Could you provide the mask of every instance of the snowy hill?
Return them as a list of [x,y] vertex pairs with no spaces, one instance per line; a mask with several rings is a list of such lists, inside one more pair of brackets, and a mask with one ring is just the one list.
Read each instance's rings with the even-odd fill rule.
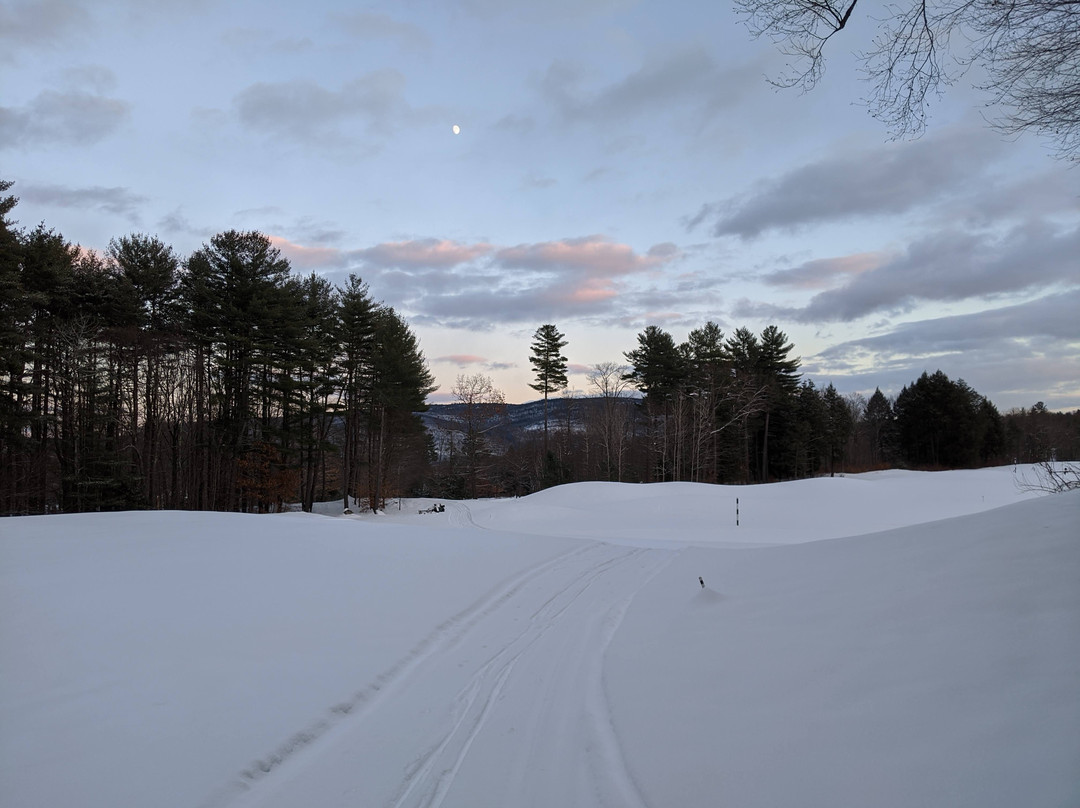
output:
[[359,516],[133,513],[11,518],[0,522],[0,799],[4,805],[93,808],[97,806],[684,806],[1064,806],[1080,802],[1080,492],[1044,497],[1018,491],[1011,468],[939,473],[889,472],[752,487],[586,483],[555,488],[518,500],[447,502],[445,513],[417,514],[434,500],[407,502],[401,511]]

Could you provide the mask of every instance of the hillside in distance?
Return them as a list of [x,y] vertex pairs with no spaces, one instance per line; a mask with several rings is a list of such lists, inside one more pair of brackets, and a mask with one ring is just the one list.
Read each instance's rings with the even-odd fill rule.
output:
[[[529,437],[541,433],[544,425],[544,401],[542,399],[520,404],[505,404],[496,409],[488,408],[489,414],[483,420],[485,432],[498,442],[507,445],[516,445]],[[568,421],[571,430],[580,430],[603,403],[603,398],[553,398],[548,399],[548,431],[566,430]],[[460,403],[429,405],[429,410],[418,414],[425,426],[434,435],[444,432],[462,430],[466,415],[467,405]],[[618,400],[619,406],[634,408],[640,401],[636,398],[626,397]]]

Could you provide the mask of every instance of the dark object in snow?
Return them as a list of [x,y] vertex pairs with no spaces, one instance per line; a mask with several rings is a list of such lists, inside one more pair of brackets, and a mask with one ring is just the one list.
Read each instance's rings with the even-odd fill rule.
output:
[[445,512],[445,506],[440,503],[435,503],[430,508],[422,510],[418,510],[418,514],[431,513],[440,513]]
[[699,581],[703,590],[705,587],[705,583],[704,585],[703,577],[699,576]]

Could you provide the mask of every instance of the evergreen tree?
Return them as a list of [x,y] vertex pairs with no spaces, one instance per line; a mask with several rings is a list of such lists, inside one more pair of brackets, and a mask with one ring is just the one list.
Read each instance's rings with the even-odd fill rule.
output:
[[560,353],[568,343],[564,335],[552,324],[544,324],[537,328],[531,345],[532,355],[528,358],[536,376],[536,381],[529,386],[543,395],[544,403],[544,436],[543,449],[546,462],[548,451],[548,404],[549,394],[567,388],[567,358]]
[[844,461],[848,439],[854,425],[854,420],[848,403],[838,392],[831,382],[822,394],[826,418],[825,441],[829,475],[834,476],[836,463]]
[[623,354],[631,366],[625,377],[643,394],[646,403],[660,405],[677,391],[684,378],[686,370],[684,359],[671,334],[656,326],[650,325],[637,336],[638,348]]
[[200,418],[205,414],[211,428],[204,506],[211,509],[244,509],[257,503],[241,489],[237,464],[247,452],[265,452],[256,445],[265,441],[269,419],[270,377],[278,339],[277,330],[296,300],[286,288],[290,270],[289,263],[262,233],[229,231],[217,235],[189,258],[185,277],[190,331],[199,342],[200,402]]
[[302,303],[297,316],[300,326],[300,341],[296,358],[295,381],[297,387],[299,427],[297,431],[300,478],[300,495],[302,511],[311,512],[318,489],[319,472],[324,470],[325,454],[333,448],[329,439],[335,408],[332,399],[339,386],[339,320],[338,297],[332,283],[313,272],[300,283]]
[[[766,393],[761,445],[761,480],[766,481],[772,477],[786,477],[793,473],[790,442],[784,443],[785,433],[790,427],[792,409],[799,380],[798,370],[801,360],[788,357],[794,346],[785,333],[772,324],[763,329],[761,336],[758,367]],[[775,433],[780,439],[780,447],[787,452],[773,452],[783,458],[783,463],[778,463],[775,457],[770,458],[770,436]]]
[[61,465],[73,456],[74,412],[74,373],[67,359],[72,355],[67,349],[74,335],[73,324],[76,318],[73,288],[77,250],[61,236],[41,224],[24,237],[21,252],[20,285],[25,298],[23,329],[24,351],[25,408],[29,431],[26,486],[28,492],[27,509],[34,514],[64,507],[63,481],[70,478],[70,469]]
[[679,464],[679,422],[682,388],[687,372],[687,358],[669,333],[658,327],[650,325],[638,335],[638,347],[624,354],[631,367],[625,377],[643,394],[643,404],[649,425],[650,452],[651,458],[646,479],[663,481],[677,478]]
[[999,451],[1003,441],[999,427],[995,427],[994,411],[988,407],[983,411],[983,424],[980,419],[983,398],[962,380],[954,382],[939,369],[933,374],[923,373],[918,380],[902,389],[896,400],[895,411],[901,454],[911,465],[927,467],[962,468],[976,466],[983,458],[983,440],[988,434],[987,452],[991,455]]
[[822,396],[811,379],[804,379],[800,385],[796,395],[795,422],[790,435],[794,446],[794,476],[799,477],[811,476],[819,472],[823,464],[823,454],[826,450],[824,444],[828,426],[826,406]]
[[[731,358],[734,381],[744,390],[763,391],[762,399],[767,388],[759,371],[760,359],[760,344],[755,334],[747,327],[740,327],[729,336],[725,343],[726,351]],[[752,481],[754,432],[752,420],[757,421],[755,412],[744,408],[739,419],[741,444],[736,453],[738,457],[736,464],[738,476],[743,483]]]
[[30,356],[24,328],[30,320],[32,310],[29,298],[22,284],[23,239],[9,215],[18,203],[14,195],[4,195],[13,185],[12,181],[0,180],[0,378],[3,382],[0,392],[0,513],[15,513],[29,510],[28,496],[29,454],[25,432],[30,420],[29,409],[30,387],[25,372]]
[[686,479],[693,481],[717,481],[717,446],[716,411],[721,397],[729,362],[723,346],[724,335],[716,323],[709,321],[703,326],[690,331],[686,341],[680,349],[687,361],[687,382],[684,389],[688,398],[686,435],[688,443]]
[[864,415],[864,422],[867,428],[870,450],[870,461],[872,466],[877,466],[891,464],[896,459],[896,428],[892,405],[878,387],[868,401]]
[[373,385],[373,363],[376,323],[376,305],[372,299],[367,285],[355,274],[350,274],[347,284],[340,294],[340,317],[339,336],[340,344],[341,402],[343,435],[341,441],[342,449],[341,482],[345,510],[350,511],[349,497],[355,496],[354,490],[360,479],[359,471],[363,455],[360,440],[363,433],[365,405],[370,398]]
[[401,468],[400,460],[408,454],[420,462],[426,458],[426,444],[423,439],[424,430],[417,414],[427,409],[426,397],[437,389],[417,339],[407,324],[390,306],[379,306],[375,313],[374,349],[372,359],[372,385],[368,406],[369,503],[372,510],[383,509],[392,470]]
[[166,386],[164,366],[168,354],[176,352],[179,341],[179,260],[171,248],[155,237],[135,234],[110,241],[108,256],[116,271],[131,291],[135,325],[125,338],[128,355],[124,364],[131,388],[131,450],[142,481],[145,501],[152,507],[161,507],[165,473],[159,448],[163,435],[163,409],[172,391]]

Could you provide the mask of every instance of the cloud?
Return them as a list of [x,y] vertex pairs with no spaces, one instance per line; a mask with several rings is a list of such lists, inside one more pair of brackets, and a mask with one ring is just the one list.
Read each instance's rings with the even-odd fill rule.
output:
[[521,116],[514,114],[508,114],[497,121],[493,126],[494,129],[518,135],[530,134],[536,127],[536,122],[534,118],[527,116]]
[[412,112],[404,97],[405,77],[392,68],[372,72],[344,84],[337,90],[328,89],[312,81],[262,82],[249,86],[234,97],[233,105],[241,123],[248,128],[288,140],[300,142],[321,142],[342,140],[342,126],[357,122],[370,131],[385,133],[392,131],[401,119]]
[[416,312],[415,320],[422,323],[478,331],[490,331],[503,324],[548,321],[590,313],[607,302],[608,298],[575,300],[573,293],[550,280],[517,286],[468,285],[460,290],[438,295],[423,295],[410,301],[409,308]]
[[818,289],[831,287],[842,281],[877,267],[883,262],[884,256],[879,253],[860,253],[841,257],[811,260],[795,268],[775,271],[763,276],[762,280],[769,285],[793,287],[800,289]]
[[195,225],[186,217],[181,208],[176,209],[158,219],[157,227],[163,231],[175,235],[193,236],[203,239],[208,239],[218,231],[210,227],[199,227]]
[[636,71],[615,82],[591,91],[584,88],[588,73],[580,66],[560,59],[552,63],[540,81],[541,93],[563,119],[572,122],[607,124],[641,115],[655,115],[657,111],[680,105],[693,110],[701,123],[731,107],[749,91],[751,75],[757,76],[758,68],[743,64],[734,68],[720,68],[705,48],[684,49],[652,58]]
[[998,234],[948,230],[930,233],[912,242],[907,249],[875,264],[871,257],[851,256],[814,262],[792,270],[765,275],[766,282],[791,281],[818,276],[837,277],[837,269],[846,263],[864,267],[850,275],[847,283],[818,293],[804,307],[786,307],[741,300],[736,312],[745,315],[782,316],[802,323],[849,322],[871,314],[911,311],[919,302],[989,299],[1002,295],[1040,290],[1061,283],[1076,283],[1076,256],[1080,254],[1080,226],[1062,230],[1045,222],[1033,221]]
[[460,367],[477,364],[484,364],[488,361],[485,357],[468,354],[455,354],[436,357],[431,361],[454,364]]
[[431,40],[423,29],[413,24],[396,20],[387,15],[367,12],[332,13],[332,19],[336,27],[353,37],[364,40],[387,40],[395,42],[401,48],[412,51],[428,51],[431,46]]
[[1080,310],[1080,288],[1065,292],[1046,295],[1031,301],[969,314],[957,315],[902,324],[886,334],[846,342],[828,349],[820,355],[827,357],[849,353],[852,349],[870,351],[881,356],[918,355],[947,351],[963,352],[1001,340],[1046,338],[1072,343],[1080,351],[1080,329],[1077,324],[1076,312]]
[[127,217],[130,221],[137,221],[141,209],[148,199],[122,187],[105,187],[97,186],[78,188],[48,184],[34,185],[19,185],[18,192],[20,199],[24,202],[55,207],[88,210],[99,210]]
[[495,372],[509,370],[518,367],[517,363],[492,361],[485,357],[468,354],[454,354],[437,357],[433,361],[439,363],[454,365],[461,369],[478,366],[487,371]]
[[77,90],[62,92],[47,90],[41,92],[23,107],[0,107],[0,147],[26,146],[30,147],[49,144],[88,145],[98,142],[112,134],[130,115],[130,105],[121,100]]
[[[401,277],[405,283],[414,283],[418,275],[424,275],[426,270],[447,269],[471,262],[490,253],[493,248],[486,243],[462,244],[451,240],[431,238],[381,243],[369,248],[349,250],[325,246],[306,246],[272,234],[270,239],[294,264],[308,268],[339,269],[351,266],[378,273],[383,278]],[[318,241],[337,240],[338,231],[315,231],[314,236],[324,235],[328,237],[321,239],[309,236],[309,240]]]
[[293,266],[305,269],[321,269],[333,267],[341,267],[344,263],[344,257],[339,249],[325,247],[307,247],[293,243],[281,237],[271,235],[267,237],[273,246],[279,250],[290,262]]
[[447,239],[424,238],[382,243],[366,248],[347,250],[326,246],[305,246],[280,236],[271,236],[273,242],[296,267],[325,270],[330,274],[357,271],[384,297],[418,323],[486,331],[500,324],[607,315],[626,292],[623,285],[630,276],[655,272],[683,255],[673,243],[658,244],[643,253],[599,235],[580,237],[502,247],[485,242],[465,243]]
[[90,17],[82,4],[65,0],[24,0],[24,2],[0,3],[0,62],[11,61],[11,56],[20,49],[54,45],[70,35],[86,29],[90,22]]
[[1004,181],[989,178],[970,193],[950,203],[949,210],[943,212],[970,226],[985,226],[1001,220],[1014,217],[1019,210],[1029,217],[1053,217],[1061,213],[1074,215],[1080,213],[1080,196],[1077,191],[1076,178],[1071,172],[1058,170],[1022,175],[1018,178],[1012,177]]
[[654,246],[644,255],[636,253],[629,245],[616,243],[598,234],[583,237],[529,244],[523,244],[499,250],[494,257],[502,268],[561,273],[586,272],[593,276],[609,277],[625,275],[659,267],[674,258],[678,252],[676,247],[669,243]]
[[382,243],[369,248],[354,251],[349,254],[372,266],[382,268],[447,268],[472,261],[489,253],[493,249],[491,245],[483,243],[469,245],[443,239],[427,238],[407,241]]
[[772,230],[793,231],[814,224],[902,213],[962,192],[1004,148],[998,140],[960,130],[953,130],[937,137],[914,142],[890,143],[877,148],[837,154],[759,184],[752,192],[706,205],[684,222],[690,230],[709,219],[713,221],[712,235],[750,239]]
[[1080,397],[1080,332],[1077,328],[1075,311],[1080,310],[1080,288],[1066,292],[1046,295],[1023,303],[973,313],[904,323],[887,333],[844,342],[823,351],[803,364],[808,375],[837,377],[871,388],[878,385],[894,393],[926,370],[942,369],[953,378],[961,377],[1001,407],[1028,406],[1041,398],[1054,407],[1075,406]]
[[339,242],[347,235],[344,230],[331,223],[315,220],[310,217],[302,217],[294,223],[290,229],[298,233],[306,241],[321,245],[325,245]]

